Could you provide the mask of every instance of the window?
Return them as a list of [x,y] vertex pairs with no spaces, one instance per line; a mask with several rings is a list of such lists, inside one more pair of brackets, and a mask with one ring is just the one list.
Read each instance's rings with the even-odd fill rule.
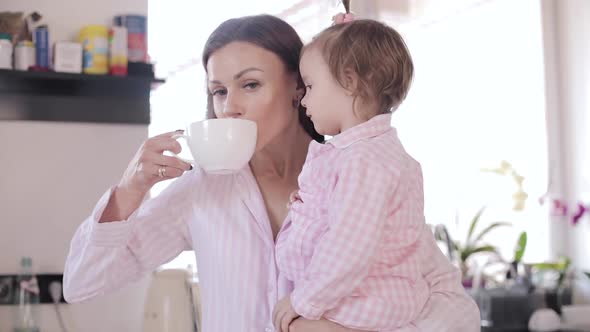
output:
[[[538,261],[548,258],[548,217],[537,201],[547,190],[547,147],[540,5],[538,1],[492,0],[484,1],[432,21],[405,24],[399,27],[412,54],[415,66],[415,78],[408,98],[394,116],[393,121],[407,150],[422,164],[425,182],[426,218],[429,223],[445,223],[456,240],[464,238],[472,217],[481,206],[488,205],[479,227],[496,220],[513,222],[514,226],[491,234],[487,241],[500,246],[504,258],[511,259],[519,230],[526,230],[529,236],[525,261]],[[502,160],[508,160],[525,179],[524,188],[529,196],[523,212],[511,211],[512,195],[517,188],[510,178],[481,172],[480,168],[497,168]]]

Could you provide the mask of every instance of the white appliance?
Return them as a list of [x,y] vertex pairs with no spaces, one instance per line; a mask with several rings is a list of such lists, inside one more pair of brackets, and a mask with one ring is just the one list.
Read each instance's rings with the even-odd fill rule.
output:
[[146,299],[143,326],[142,332],[194,332],[199,331],[200,321],[200,309],[198,283],[189,270],[185,269],[161,269],[153,272],[151,283],[149,287]]

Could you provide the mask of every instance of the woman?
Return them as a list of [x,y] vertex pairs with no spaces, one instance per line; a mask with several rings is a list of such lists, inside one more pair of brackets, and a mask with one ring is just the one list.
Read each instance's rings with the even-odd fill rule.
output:
[[[259,130],[256,150],[248,166],[234,175],[209,175],[175,158],[162,155],[166,149],[178,153],[181,147],[172,137],[175,133],[168,133],[148,139],[139,150],[118,184],[105,193],[90,216],[79,228],[73,238],[64,273],[64,295],[69,302],[81,301],[113,290],[141,277],[186,250],[194,250],[197,256],[203,312],[202,327],[205,332],[273,331],[272,314],[275,303],[291,290],[291,285],[277,274],[274,253],[274,242],[286,213],[290,193],[297,189],[297,178],[305,159],[308,145],[312,139],[321,141],[322,137],[316,133],[300,104],[304,91],[298,72],[298,64],[302,43],[294,30],[285,22],[272,16],[262,15],[229,20],[221,24],[208,39],[203,54],[203,64],[207,73],[209,117],[235,117],[256,121]],[[463,331],[458,326],[472,308],[464,293],[457,289],[456,271],[429,271],[427,264],[424,271],[434,291],[440,292],[440,301],[448,301],[450,306],[469,310],[455,313],[426,311],[418,325],[435,323],[449,326],[448,331]],[[291,326],[292,331],[351,331],[326,321],[296,320]],[[155,182],[178,177],[160,196],[144,202],[144,198]]]

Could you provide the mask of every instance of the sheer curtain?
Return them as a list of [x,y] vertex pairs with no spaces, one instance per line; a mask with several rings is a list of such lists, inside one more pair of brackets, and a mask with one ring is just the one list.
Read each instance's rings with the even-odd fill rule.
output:
[[[405,24],[399,27],[413,56],[416,69],[414,83],[407,100],[395,114],[393,120],[407,149],[423,166],[425,182],[426,216],[429,223],[445,223],[454,238],[463,241],[472,217],[481,206],[487,206],[482,218],[481,229],[493,221],[511,221],[514,227],[499,230],[485,239],[492,244],[498,245],[505,259],[512,259],[517,236],[523,230],[528,232],[528,244],[525,261],[538,261],[548,258],[548,216],[537,200],[546,192],[548,168],[540,5],[538,0],[493,0],[485,1],[434,20]],[[510,162],[525,179],[523,186],[529,196],[523,211],[517,212],[511,210],[513,203],[512,196],[518,188],[511,178],[481,171],[481,168],[498,168],[502,160]]]

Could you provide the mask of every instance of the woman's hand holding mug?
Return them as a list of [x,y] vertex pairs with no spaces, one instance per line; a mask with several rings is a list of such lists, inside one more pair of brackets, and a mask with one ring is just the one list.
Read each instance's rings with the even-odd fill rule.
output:
[[161,181],[178,177],[186,171],[192,169],[192,165],[176,157],[164,155],[165,150],[178,154],[182,150],[180,145],[176,140],[174,136],[183,133],[182,129],[177,131],[165,133],[148,139],[143,143],[130,163],[119,184],[119,188],[145,195],[151,188],[155,184]]

